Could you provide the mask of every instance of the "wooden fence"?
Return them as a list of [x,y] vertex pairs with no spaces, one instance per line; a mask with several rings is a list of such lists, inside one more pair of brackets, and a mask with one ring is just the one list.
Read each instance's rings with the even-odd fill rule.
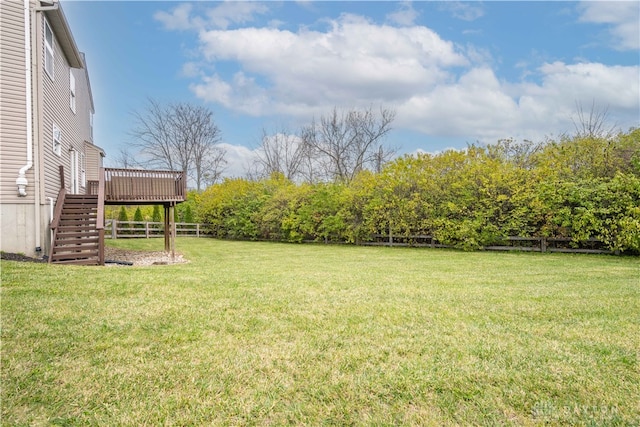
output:
[[[113,239],[126,238],[147,238],[164,237],[164,222],[149,222],[105,220],[105,237]],[[176,223],[176,236],[190,236],[201,237],[203,234],[203,228],[201,224],[193,223]]]
[[[567,238],[526,237],[514,236],[507,236],[491,245],[482,247],[483,250],[504,251],[560,252],[577,253],[611,254],[613,252],[606,248],[603,242],[595,239],[584,240],[575,242],[571,239]],[[439,242],[431,235],[401,235],[395,236],[391,234],[387,235],[378,234],[372,236],[372,241],[366,242],[362,242],[363,245],[384,246],[406,246],[417,247],[448,248],[453,246],[443,244]]]
[[[595,239],[591,239],[575,242],[568,238],[523,237],[517,236],[508,236],[492,245],[481,248],[482,250],[501,251],[557,252],[576,253],[610,254],[614,252],[607,249],[603,242]],[[105,237],[113,239],[126,238],[151,238],[164,236],[164,222],[146,222],[106,220],[105,225]],[[403,235],[377,234],[371,236],[371,240],[359,244],[366,246],[419,247],[438,248],[449,248],[453,246],[443,244],[430,235]],[[196,223],[176,223],[176,235],[181,236],[192,236],[199,237],[208,236],[206,226]]]

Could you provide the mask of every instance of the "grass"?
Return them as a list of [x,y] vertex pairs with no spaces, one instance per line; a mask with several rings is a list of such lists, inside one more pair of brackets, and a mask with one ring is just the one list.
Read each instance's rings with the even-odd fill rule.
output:
[[[176,247],[192,262],[183,265],[144,267],[74,267],[2,261],[2,425],[12,425],[519,425],[640,425],[640,261],[636,258],[555,254],[495,253],[238,242],[181,238]],[[116,241],[109,244],[130,248],[162,250],[162,239]]]

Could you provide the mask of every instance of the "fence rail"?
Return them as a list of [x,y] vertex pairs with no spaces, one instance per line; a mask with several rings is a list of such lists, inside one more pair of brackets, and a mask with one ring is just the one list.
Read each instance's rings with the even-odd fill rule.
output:
[[[482,247],[483,250],[500,251],[521,251],[544,252],[586,253],[601,254],[610,254],[614,252],[606,248],[603,242],[596,239],[589,239],[576,242],[569,238],[526,237],[516,236],[509,236],[501,239],[494,244]],[[449,248],[454,246],[443,244],[430,235],[389,235],[377,234],[371,236],[372,240],[368,242],[363,242],[362,245],[377,246],[405,246],[418,247]]]
[[[164,237],[164,222],[132,221],[105,220],[105,237],[113,239],[128,238],[147,238]],[[201,224],[195,223],[175,223],[176,229],[176,235],[181,236],[190,236],[201,237],[203,234],[203,228]]]
[[[605,247],[604,243],[594,238],[576,242],[568,238],[558,238],[507,236],[492,245],[484,246],[482,250],[499,251],[557,252],[576,253],[609,254],[614,253]],[[126,238],[145,238],[164,237],[164,222],[145,222],[106,220],[105,225],[105,237],[113,239]],[[371,236],[371,241],[360,242],[360,245],[371,246],[412,247],[449,248],[454,247],[438,242],[432,235],[400,235],[376,234]],[[176,223],[176,235],[181,236],[188,236],[203,237],[208,235],[206,226],[198,223]],[[333,241],[329,243],[341,243]]]

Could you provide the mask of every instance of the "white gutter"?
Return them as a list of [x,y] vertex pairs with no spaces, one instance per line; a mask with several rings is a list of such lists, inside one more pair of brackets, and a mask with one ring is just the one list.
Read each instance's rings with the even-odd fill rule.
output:
[[27,133],[26,137],[27,141],[27,164],[22,167],[19,171],[19,175],[15,182],[18,187],[18,196],[23,197],[28,195],[26,190],[28,183],[26,176],[26,172],[33,167],[33,131],[32,92],[31,69],[31,43],[30,20],[30,0],[24,0],[24,22],[25,52],[25,71],[26,93],[26,109]]

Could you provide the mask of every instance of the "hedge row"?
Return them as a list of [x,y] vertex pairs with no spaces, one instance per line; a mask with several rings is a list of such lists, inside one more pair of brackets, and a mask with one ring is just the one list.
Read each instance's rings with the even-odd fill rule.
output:
[[489,146],[470,146],[464,151],[451,150],[438,154],[407,155],[391,162],[378,175],[364,170],[350,183],[294,183],[277,174],[266,180],[229,179],[208,189],[196,198],[197,219],[207,225],[213,236],[224,238],[260,239],[294,242],[306,240],[351,242],[357,243],[369,240],[376,234],[410,235],[421,234],[432,235],[441,243],[469,250],[496,243],[506,236],[569,238],[576,242],[588,239],[602,240],[610,250],[640,253],[640,129],[633,129],[612,139],[590,138],[569,138],[537,144],[504,140]]

